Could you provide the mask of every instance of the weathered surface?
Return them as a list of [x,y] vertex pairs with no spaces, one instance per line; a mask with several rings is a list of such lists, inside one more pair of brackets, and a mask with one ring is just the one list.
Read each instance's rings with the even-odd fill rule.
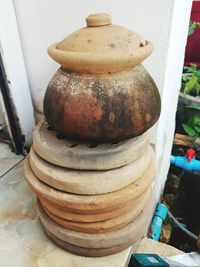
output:
[[[131,246],[135,246],[135,250],[137,245],[140,242],[144,234],[145,234],[146,228],[144,228],[143,231],[142,231],[134,236],[134,240],[129,240],[120,245],[112,247],[106,248],[86,248],[73,245],[62,240],[58,238],[45,229],[44,229],[46,233],[50,240],[51,240],[60,247],[77,255],[79,255],[87,257],[101,257],[110,255],[115,254]],[[133,253],[133,250],[131,250],[131,253]],[[117,255],[112,256],[115,258],[116,256]],[[107,261],[105,261],[105,264],[107,264]]]
[[83,143],[76,141],[71,141],[68,139],[60,139],[55,131],[50,130],[46,121],[41,121],[37,126],[34,131],[33,138],[33,145],[34,149],[39,156],[49,162],[56,165],[73,169],[80,170],[107,170],[116,168],[121,167],[132,162],[136,160],[144,154],[149,145],[149,135],[150,134],[146,133],[138,137],[122,141],[114,144],[110,143],[98,144],[87,143]]
[[63,192],[59,190],[53,188],[40,181],[33,173],[30,167],[29,158],[27,156],[24,166],[24,173],[27,180],[30,186],[39,198],[47,199],[49,203],[53,203],[58,206],[65,208],[74,212],[86,213],[95,212],[105,212],[121,206],[128,202],[128,201],[135,200],[143,194],[151,184],[155,176],[155,159],[153,158],[149,165],[149,167],[143,176],[135,182],[120,190],[105,194],[99,195],[93,195],[89,196],[85,195],[79,195]]
[[91,233],[98,233],[112,231],[120,228],[128,224],[140,214],[146,205],[150,195],[151,190],[147,190],[140,198],[138,198],[129,210],[121,215],[115,218],[110,218],[107,220],[100,222],[92,222],[88,223],[84,222],[73,222],[59,217],[52,213],[44,206],[43,207],[44,210],[53,221],[57,222],[57,223],[65,228],[80,232]]
[[140,215],[128,224],[116,230],[104,233],[100,233],[92,234],[73,231],[65,228],[56,223],[46,214],[41,205],[38,205],[38,214],[43,225],[46,230],[58,238],[73,245],[82,247],[87,248],[108,248],[116,246],[121,245],[131,240],[133,245],[137,240],[138,234],[142,232],[143,234],[143,229],[149,225],[150,220],[154,206],[152,199],[151,197],[148,203]]
[[135,200],[124,203],[121,207],[117,208],[115,208],[106,212],[98,213],[93,212],[88,214],[77,213],[75,212],[71,212],[67,210],[57,206],[45,199],[40,198],[40,201],[44,207],[57,216],[66,220],[77,222],[83,222],[87,223],[92,222],[99,222],[115,218],[122,215],[124,213],[129,211],[135,203]]
[[85,27],[76,31],[65,38],[60,42],[52,45],[47,49],[50,56],[64,68],[71,71],[85,73],[106,73],[122,71],[133,67],[139,64],[152,53],[153,47],[151,43],[136,33],[118,25],[111,25],[111,18],[109,14],[101,14],[91,14],[86,19],[87,23],[87,27]]
[[72,73],[59,69],[49,83],[44,99],[44,114],[49,124],[54,130],[67,137],[74,138],[80,140],[88,140],[96,142],[114,142],[126,139],[140,135],[146,131],[155,124],[159,116],[161,107],[159,94],[156,86],[151,77],[141,64],[129,70],[121,72],[100,75],[90,74]]
[[142,177],[150,163],[152,157],[156,157],[155,156],[153,149],[149,146],[141,157],[133,162],[122,167],[110,170],[100,171],[75,170],[67,168],[63,168],[47,162],[37,155],[33,148],[31,149],[30,154],[30,162],[31,168],[33,172],[40,180],[54,188],[67,192],[73,193],[77,194],[90,195],[102,194],[112,192],[123,188],[132,183],[141,177]]

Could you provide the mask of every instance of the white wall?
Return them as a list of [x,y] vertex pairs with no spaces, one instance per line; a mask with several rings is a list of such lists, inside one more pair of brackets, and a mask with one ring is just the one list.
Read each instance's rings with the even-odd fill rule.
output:
[[163,80],[162,93],[162,110],[160,118],[157,126],[156,145],[156,154],[159,168],[154,190],[156,193],[156,198],[158,199],[161,191],[163,189],[170,164],[170,159],[171,150],[173,142],[175,126],[175,119],[177,107],[178,98],[180,89],[181,81],[182,70],[184,61],[185,49],[187,39],[189,19],[190,19],[190,13],[192,5],[192,1],[188,0],[174,0],[173,9],[172,8],[170,31],[168,43],[168,50],[166,58],[166,62]]
[[154,79],[159,89],[162,99],[162,111],[160,120],[153,133],[153,137],[156,141],[156,146],[157,158],[159,165],[157,192],[159,194],[165,180],[169,165],[169,157],[173,138],[177,101],[180,84],[180,80],[187,34],[187,30],[192,0],[103,0],[99,1],[89,0],[14,0],[15,7],[26,67],[29,81],[35,106],[38,112],[42,112],[42,102],[45,90],[50,79],[59,66],[48,56],[46,51],[48,46],[56,41],[60,40],[67,35],[81,27],[85,27],[85,18],[89,13],[104,12],[111,13],[114,23],[122,25],[139,33],[154,43],[154,51],[150,58],[145,61],[144,64]]

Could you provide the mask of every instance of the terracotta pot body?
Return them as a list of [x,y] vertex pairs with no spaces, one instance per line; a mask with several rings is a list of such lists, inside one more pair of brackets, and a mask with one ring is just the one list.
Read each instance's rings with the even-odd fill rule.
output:
[[142,65],[140,65],[127,71],[120,72],[109,74],[90,74],[72,73],[59,69],[50,82],[47,89],[44,100],[44,113],[47,120],[54,130],[68,137],[85,140],[87,139],[97,141],[118,141],[140,135],[150,128],[158,119],[160,112],[160,98],[154,82]]
[[[150,75],[140,63],[146,57],[151,53],[152,49],[150,42],[144,40],[136,34],[122,27],[115,25],[107,25],[105,20],[103,25],[97,25],[90,26],[91,22],[89,21],[89,25],[66,38],[60,43],[53,45],[49,48],[49,54],[58,62],[62,65],[50,81],[44,99],[44,114],[50,126],[56,131],[64,136],[85,141],[88,140],[98,142],[115,142],[140,135],[149,129],[157,120],[159,116],[161,107],[159,94],[156,86]],[[93,15],[101,18],[104,15]],[[79,52],[82,48],[83,52]]]

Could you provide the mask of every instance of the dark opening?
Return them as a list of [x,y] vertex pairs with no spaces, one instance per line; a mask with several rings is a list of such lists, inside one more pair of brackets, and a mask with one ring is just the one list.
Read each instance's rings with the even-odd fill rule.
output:
[[18,119],[15,113],[15,109],[10,96],[9,91],[9,85],[8,87],[9,81],[7,81],[5,72],[3,68],[3,65],[1,57],[0,58],[0,88],[4,102],[5,107],[8,119],[9,120],[9,124],[11,131],[14,143],[14,149],[17,155],[18,154],[23,154],[24,152],[24,137],[22,136],[18,121]]

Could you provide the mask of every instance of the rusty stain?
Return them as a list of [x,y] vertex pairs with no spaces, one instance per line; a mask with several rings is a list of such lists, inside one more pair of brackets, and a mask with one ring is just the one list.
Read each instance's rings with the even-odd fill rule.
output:
[[112,112],[110,112],[109,115],[109,119],[113,124],[115,120],[115,114]]
[[144,116],[146,117],[146,121],[149,122],[151,121],[151,115],[152,114],[148,113]]

